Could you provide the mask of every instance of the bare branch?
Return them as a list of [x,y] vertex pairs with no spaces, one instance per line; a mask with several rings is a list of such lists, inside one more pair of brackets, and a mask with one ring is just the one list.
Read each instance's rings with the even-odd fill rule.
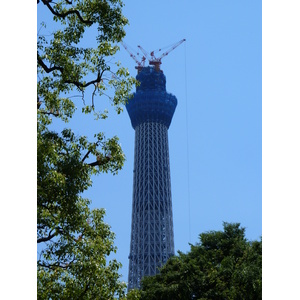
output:
[[50,233],[52,232],[51,230],[48,236],[48,237],[41,238],[37,239],[37,243],[45,242],[50,240],[58,234],[58,232],[56,232],[52,234]]
[[60,116],[59,115],[59,112],[55,112],[51,111],[50,112],[44,111],[40,111],[40,113],[47,115],[52,115],[56,117]]
[[90,166],[101,166],[109,162],[111,158],[112,157],[107,156],[106,157],[102,159],[98,158],[96,159],[98,160],[92,163],[87,164]]
[[37,97],[37,109],[39,109],[42,103],[39,99],[39,97]]
[[58,264],[46,264],[38,262],[38,265],[42,267],[48,268],[49,269],[53,269],[58,268],[67,269],[73,261],[69,263],[64,264],[66,265]]
[[37,225],[37,229],[43,229],[47,226],[45,225],[39,225],[41,224]]
[[[63,264],[58,262],[51,264],[46,264],[43,262],[38,261],[38,265],[42,267],[44,267],[50,269],[54,269],[59,268],[66,269],[70,267],[70,265],[71,265],[75,262],[76,258],[74,254],[72,261],[66,262]],[[59,258],[60,260],[60,257]]]
[[[88,20],[84,20],[82,16],[80,14],[78,10],[72,10],[74,9],[68,10],[68,11],[64,13],[60,13],[54,10],[47,0],[42,0],[43,4],[45,4],[51,12],[55,15],[64,19],[67,16],[71,14],[76,14],[82,23],[89,25],[92,25],[93,23],[92,21]],[[68,1],[66,0],[67,3],[72,4],[72,1]]]
[[95,88],[92,94],[92,106],[94,109],[94,97],[96,93],[97,87],[96,83],[95,85],[94,83]]
[[[87,87],[93,84],[99,83],[105,70],[105,69],[100,72],[101,71],[98,71],[97,78],[84,84],[78,81],[68,80],[64,80],[64,83],[69,84],[73,84],[82,91],[82,89]],[[45,64],[37,52],[37,59],[40,66],[48,73],[52,72],[56,70],[60,71],[62,73],[64,72],[64,68],[57,66],[49,67]],[[96,90],[96,87],[95,88]]]
[[91,150],[89,150],[85,155],[82,160],[83,163],[87,157],[88,159],[88,157],[91,152]]
[[[39,243],[49,241],[54,237],[58,235],[58,234],[62,232],[62,229],[60,227],[56,227],[58,228],[53,229],[49,232],[48,237],[39,238],[37,239],[37,243]],[[55,231],[52,235],[53,230],[55,230]]]
[[[91,152],[91,150],[89,150],[85,155],[82,160],[81,162],[84,162],[87,157],[88,159],[88,157]],[[102,142],[99,140],[95,143],[94,144],[96,147],[100,145],[98,144]]]
[[62,73],[63,72],[63,68],[62,67],[54,66],[49,68],[43,61],[39,55],[38,53],[37,55],[37,59],[40,66],[48,73],[55,71],[53,70],[58,70]]
[[80,82],[76,81],[69,80],[65,80],[65,83],[72,84],[73,84],[80,89],[87,87],[90,85],[98,83],[101,81],[101,78],[104,72],[104,70],[100,73],[98,70],[98,74],[96,79],[91,81],[84,84]]

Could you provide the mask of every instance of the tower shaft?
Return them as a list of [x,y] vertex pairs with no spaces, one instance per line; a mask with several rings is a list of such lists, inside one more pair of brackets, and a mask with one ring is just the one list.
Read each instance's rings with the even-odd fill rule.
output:
[[139,287],[140,281],[143,276],[155,275],[160,267],[165,264],[168,258],[174,254],[174,239],[172,209],[169,156],[168,139],[168,129],[166,125],[155,122],[146,122],[137,126],[135,130],[135,145],[134,168],[133,193],[132,218],[131,237],[129,272],[129,289]]
[[166,92],[166,79],[163,73],[152,67],[145,67],[137,74],[137,79],[140,83],[135,93],[126,106],[132,125],[135,130],[135,138],[133,188],[131,236],[129,263],[128,290],[140,287],[140,282],[143,277],[157,274],[159,270],[174,253],[174,241],[170,171],[168,137],[168,131],[177,103],[176,97]]

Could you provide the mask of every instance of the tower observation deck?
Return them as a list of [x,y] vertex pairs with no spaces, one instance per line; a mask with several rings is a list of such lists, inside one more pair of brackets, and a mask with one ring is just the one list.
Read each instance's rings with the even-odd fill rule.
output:
[[165,264],[169,257],[174,256],[174,240],[172,206],[168,137],[168,130],[178,101],[175,96],[166,92],[166,78],[162,71],[152,66],[140,68],[136,78],[140,83],[131,99],[127,103],[126,108],[130,117],[135,134],[132,212],[131,235],[129,262],[128,289],[139,288],[142,277],[156,275],[160,267]]

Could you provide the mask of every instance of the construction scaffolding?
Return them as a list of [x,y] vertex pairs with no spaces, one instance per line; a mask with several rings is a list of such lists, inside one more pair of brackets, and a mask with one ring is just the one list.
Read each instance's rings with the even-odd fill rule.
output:
[[140,282],[143,277],[157,274],[160,268],[174,253],[174,240],[172,206],[168,136],[168,130],[178,101],[175,96],[166,92],[166,78],[162,71],[152,66],[140,68],[137,79],[140,83],[135,93],[126,106],[132,126],[135,130],[135,139],[133,183],[132,218],[129,263],[128,290],[140,287]]

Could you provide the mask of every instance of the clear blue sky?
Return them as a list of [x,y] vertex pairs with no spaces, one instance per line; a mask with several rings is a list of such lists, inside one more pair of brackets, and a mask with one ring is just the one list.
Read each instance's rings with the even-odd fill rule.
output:
[[[184,38],[186,42],[178,47],[162,60],[162,68],[167,80],[167,91],[177,96],[178,104],[169,131],[169,139],[175,244],[175,249],[185,252],[189,250],[189,243],[197,243],[200,232],[222,229],[222,222],[240,222],[246,229],[246,235],[249,240],[259,239],[262,234],[262,65],[262,32],[261,1],[246,0],[242,1],[194,1],[184,6],[182,1],[162,2],[157,0],[144,2],[125,1],[124,14],[129,20],[130,25],[126,27],[127,34],[124,41],[138,52],[137,44],[149,51],[170,45]],[[96,130],[103,131],[109,136],[118,135],[126,156],[126,162],[122,171],[116,176],[105,174],[93,178],[93,187],[83,195],[93,200],[92,207],[105,207],[107,215],[105,221],[112,226],[112,230],[116,235],[115,243],[118,248],[116,259],[122,263],[123,267],[120,272],[123,276],[123,280],[127,281],[128,271],[128,258],[130,242],[134,149],[134,133],[126,109],[121,116],[116,116],[106,98],[99,98],[94,101],[98,109],[108,108],[111,112],[107,120],[95,122],[79,113],[70,123],[76,134],[93,134]],[[129,68],[131,75],[136,76],[135,62],[122,47],[116,58]],[[82,104],[78,98],[78,112]],[[41,10],[40,17],[45,13]]]
[[[262,34],[261,1],[208,1],[195,1],[184,6],[182,1],[165,2],[159,1],[146,1],[138,3],[133,1],[125,1],[124,13],[131,25],[126,28],[127,34],[124,41],[138,52],[137,44],[149,51],[167,46],[186,37],[186,43],[181,45],[162,60],[162,68],[167,80],[167,91],[175,95],[179,101],[169,131],[169,139],[175,244],[175,250],[189,251],[189,242],[196,243],[201,232],[222,229],[222,222],[240,222],[246,229],[246,235],[249,240],[259,239],[262,233],[262,76]],[[116,257],[123,265],[121,272],[127,282],[129,246],[130,242],[134,146],[134,131],[131,126],[126,110],[121,116],[116,116],[112,113],[110,119],[94,124],[109,135],[118,135],[127,159],[123,170],[116,176],[104,174],[94,179],[94,186],[85,195],[94,201],[92,207],[105,207],[107,212],[106,220],[116,234],[116,243],[118,250]],[[132,75],[136,75],[135,62],[123,48],[117,57],[129,69]],[[77,124],[81,129],[85,124]]]

